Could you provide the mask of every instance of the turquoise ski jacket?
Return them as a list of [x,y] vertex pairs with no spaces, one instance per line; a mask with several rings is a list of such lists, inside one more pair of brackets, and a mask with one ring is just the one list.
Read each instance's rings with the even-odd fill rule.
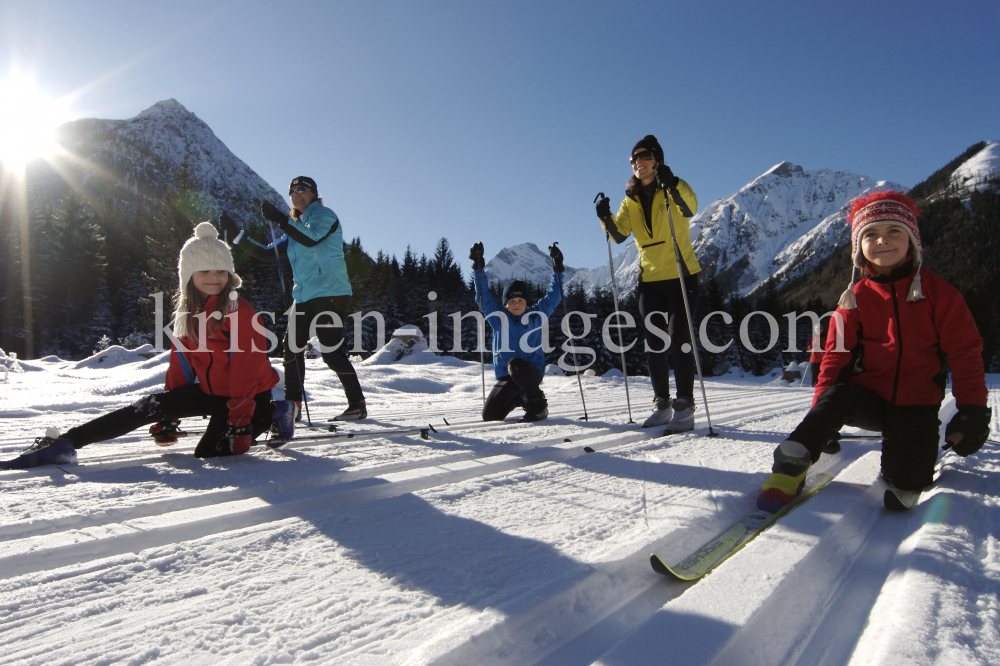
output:
[[[332,210],[323,206],[319,201],[313,201],[303,213],[300,221],[288,218],[288,226],[294,229],[271,244],[263,245],[251,239],[246,239],[264,250],[273,252],[276,247],[281,252],[286,252],[292,268],[294,284],[292,294],[295,301],[301,303],[320,297],[352,295],[343,248],[343,231],[338,218]],[[300,241],[289,236],[300,236]]]

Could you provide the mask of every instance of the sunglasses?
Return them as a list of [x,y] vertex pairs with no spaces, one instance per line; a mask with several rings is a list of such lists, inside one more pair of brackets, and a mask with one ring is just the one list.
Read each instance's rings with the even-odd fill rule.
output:
[[638,161],[650,161],[655,159],[655,158],[651,151],[645,150],[646,151],[639,152],[632,155],[629,160],[631,164],[635,164]]
[[307,186],[300,186],[293,188],[289,191],[289,195],[299,194],[299,193],[311,191],[311,189]]

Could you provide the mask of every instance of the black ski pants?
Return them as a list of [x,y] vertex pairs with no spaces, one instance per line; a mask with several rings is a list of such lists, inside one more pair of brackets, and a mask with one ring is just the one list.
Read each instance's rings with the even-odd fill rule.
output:
[[814,462],[818,460],[825,443],[837,439],[841,427],[847,425],[882,433],[881,471],[883,476],[898,488],[908,490],[922,489],[932,484],[940,436],[939,405],[893,405],[865,387],[847,384],[837,384],[826,390],[788,439],[801,443],[809,449]]
[[[71,429],[62,435],[78,449],[88,444],[121,436],[143,426],[167,420],[205,416],[209,417],[208,425],[195,450],[195,457],[206,458],[231,454],[227,440],[222,440],[221,436],[227,427],[229,412],[227,404],[229,397],[209,394],[202,391],[200,384],[190,384],[166,392],[149,395],[132,404]],[[272,413],[270,390],[254,395],[255,409],[251,422],[253,438],[257,437],[270,428]]]
[[[670,399],[669,380],[669,368],[673,366],[677,397],[695,401],[693,392],[695,369],[694,357],[690,347],[691,342],[680,279],[672,279],[652,282],[639,282],[638,288],[639,298],[638,304],[644,333],[644,341],[652,351],[646,351],[647,365],[654,393],[654,401]],[[698,274],[684,276],[688,302],[692,313],[697,311],[698,297]],[[669,349],[664,349],[665,342],[645,326],[646,317],[651,313],[650,323],[667,332],[670,338]],[[686,353],[681,348],[686,342],[689,346]]]
[[[295,320],[294,330],[290,322],[284,340],[285,399],[302,401],[305,366],[304,351],[293,353],[290,342],[294,341],[296,349],[303,350],[309,339],[310,328],[316,323],[315,334],[319,342],[328,351],[321,351],[322,359],[337,375],[344,389],[349,405],[356,405],[365,399],[355,370],[349,359],[343,334],[343,323],[346,318],[351,299],[349,295],[317,298],[294,305]],[[328,313],[335,313],[341,318],[341,326],[331,327],[336,322]]]
[[482,414],[483,421],[502,421],[514,408],[528,405],[540,408],[548,405],[544,393],[540,388],[543,377],[536,367],[524,359],[516,358],[509,362],[507,368],[509,375],[498,380],[486,400]]

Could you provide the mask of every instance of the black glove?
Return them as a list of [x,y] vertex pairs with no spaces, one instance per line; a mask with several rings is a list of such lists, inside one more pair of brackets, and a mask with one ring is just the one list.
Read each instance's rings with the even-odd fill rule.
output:
[[287,224],[288,218],[287,214],[283,212],[268,201],[262,201],[260,209],[264,218],[273,223],[280,225]]
[[599,194],[596,203],[596,211],[599,219],[606,222],[613,220],[610,207],[610,200],[602,194]]
[[557,246],[557,242],[554,242],[553,245],[549,246],[549,255],[551,258],[553,271],[560,273],[564,272],[563,255],[561,251]]
[[983,445],[989,437],[992,409],[986,407],[974,405],[962,405],[947,426],[945,433],[945,440],[953,433],[961,433],[963,437],[960,442],[954,444],[947,442],[943,448],[946,450],[950,448],[957,454],[963,457],[976,453]]
[[669,166],[658,164],[655,167],[655,175],[657,183],[662,189],[671,189],[676,188],[680,179],[673,174]]
[[227,213],[223,211],[219,218],[219,231],[231,242],[239,235],[240,229],[233,220],[229,217]]
[[485,267],[484,254],[484,247],[482,242],[478,242],[471,247],[469,257],[473,263],[473,269],[482,269]]

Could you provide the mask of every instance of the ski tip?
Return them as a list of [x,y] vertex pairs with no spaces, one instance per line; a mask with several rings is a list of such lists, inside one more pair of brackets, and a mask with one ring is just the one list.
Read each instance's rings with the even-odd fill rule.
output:
[[650,554],[650,563],[652,568],[657,574],[674,577],[674,575],[663,561],[655,554]]
[[884,498],[883,502],[886,509],[893,512],[902,512],[910,510],[916,502],[916,498],[915,496],[908,502],[899,497],[896,493],[889,489],[887,489],[884,494]]
[[588,446],[585,446],[583,450],[588,453],[594,453],[595,451],[596,450]]

